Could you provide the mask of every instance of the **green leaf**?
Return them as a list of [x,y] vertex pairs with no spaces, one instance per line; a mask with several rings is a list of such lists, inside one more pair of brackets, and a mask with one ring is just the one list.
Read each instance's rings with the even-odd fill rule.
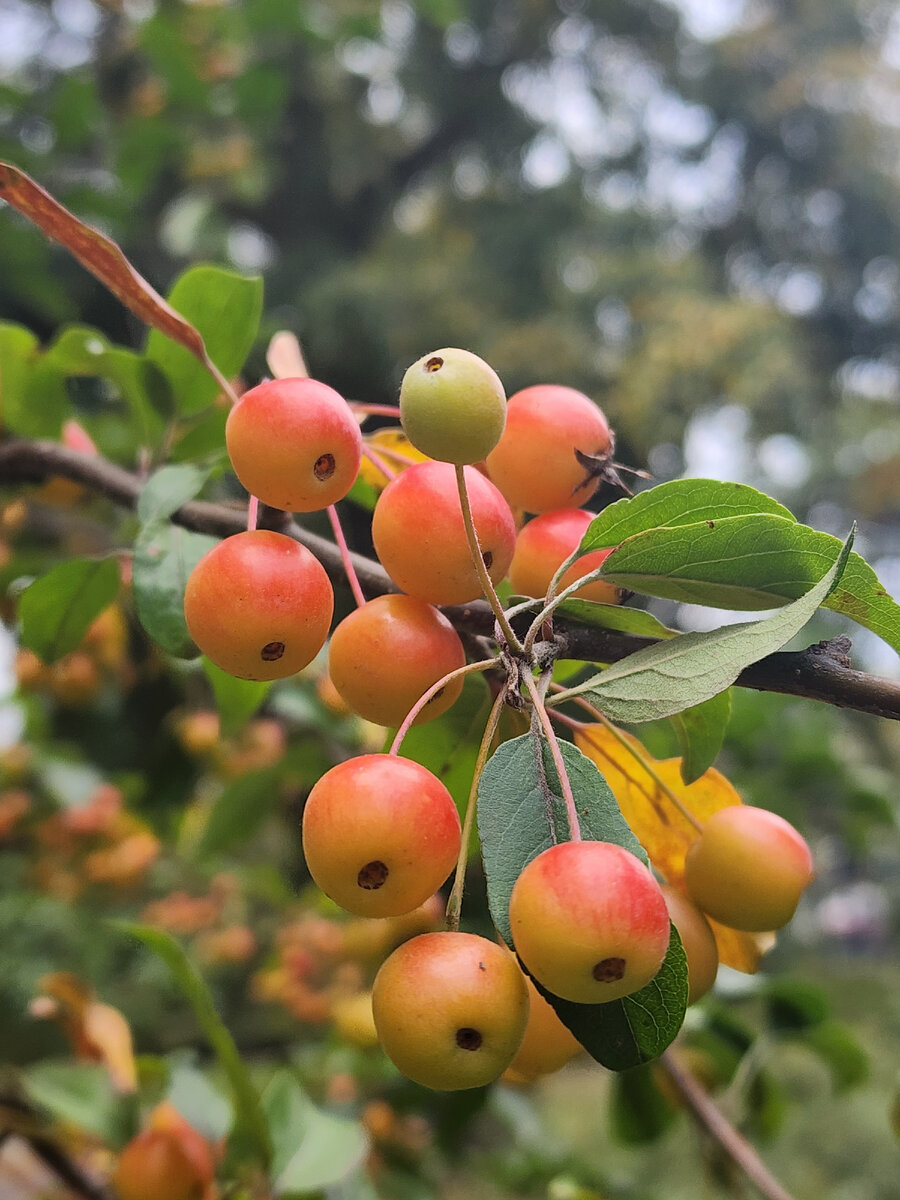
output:
[[166,1097],[183,1117],[207,1139],[214,1142],[226,1137],[233,1124],[233,1112],[230,1103],[213,1085],[205,1074],[187,1061],[176,1059],[171,1069]]
[[218,543],[218,539],[186,530],[167,521],[154,521],[143,526],[134,544],[133,581],[137,614],[147,633],[167,652],[177,657],[195,657],[197,650],[188,632],[183,611],[184,592],[189,575],[201,558]]
[[165,521],[183,505],[198,495],[209,474],[190,464],[165,466],[154,472],[141,490],[136,506],[138,518],[143,525],[156,521]]
[[620,1000],[598,1005],[577,1004],[552,995],[534,981],[537,987],[554,1008],[560,1018],[596,1061],[613,1071],[627,1070],[658,1057],[671,1043],[680,1031],[686,1010],[688,993],[687,960],[675,925],[670,925],[670,942],[663,964],[654,979],[643,988]]
[[99,1064],[44,1060],[29,1067],[22,1075],[26,1093],[33,1103],[45,1109],[57,1119],[72,1124],[97,1136],[108,1145],[118,1149],[133,1134],[137,1116],[137,1097],[124,1096],[115,1090],[106,1070]]
[[752,1077],[746,1095],[747,1113],[746,1124],[751,1136],[764,1140],[774,1137],[783,1126],[788,1106],[784,1088],[780,1081],[768,1070],[760,1070]]
[[652,1066],[644,1065],[618,1074],[614,1077],[611,1096],[611,1124],[614,1136],[622,1143],[633,1145],[646,1144],[655,1140],[669,1127],[676,1118],[677,1110],[658,1088]]
[[164,931],[126,921],[113,921],[113,926],[139,940],[168,966],[181,992],[190,1004],[199,1025],[213,1049],[233,1092],[235,1112],[235,1124],[232,1134],[238,1145],[240,1153],[267,1166],[271,1158],[272,1150],[267,1123],[256,1091],[233,1038],[219,1016],[205,982],[179,943]]
[[812,1050],[830,1070],[835,1092],[841,1092],[864,1082],[868,1076],[870,1065],[868,1055],[856,1038],[851,1028],[842,1022],[827,1020],[805,1031],[802,1036],[802,1042]]
[[772,514],[795,522],[793,514],[772,498],[747,485],[704,479],[685,479],[662,484],[608,506],[592,521],[581,542],[581,554],[599,549],[617,546],[628,538],[640,533],[662,527],[674,527],[747,514]]
[[808,1030],[822,1023],[829,1016],[830,1006],[827,996],[823,990],[816,985],[806,981],[793,979],[776,979],[767,982],[764,992],[767,1022],[773,1030],[780,1032],[794,1032]]
[[22,644],[34,651],[45,663],[51,663],[73,650],[79,645],[93,620],[115,600],[119,586],[119,566],[114,558],[100,559],[74,559],[60,563],[30,585],[21,595],[19,606]]
[[[0,409],[5,427],[16,433],[30,433],[28,416],[24,406],[27,381],[39,351],[38,339],[28,328],[12,323],[0,322]],[[56,429],[49,430],[53,434],[59,427],[57,422]]]
[[264,1091],[262,1101],[273,1148],[272,1170],[275,1196],[300,1196],[318,1192],[340,1182],[362,1162],[368,1150],[368,1140],[359,1122],[324,1112],[312,1103],[292,1074],[286,1070],[278,1070]]
[[[167,298],[173,307],[193,325],[203,337],[209,356],[227,379],[240,370],[256,337],[262,308],[263,284],[259,277],[248,278],[215,266],[201,265],[190,268],[178,279]],[[197,413],[215,399],[219,388],[204,366],[185,349],[156,330],[150,330],[145,357],[164,372],[172,388],[177,412],[182,415]]]
[[96,377],[110,381],[134,417],[137,428],[131,437],[123,439],[121,413],[110,414],[81,412],[79,418],[104,452],[120,449],[125,445],[155,443],[163,427],[163,418],[159,410],[171,402],[166,380],[152,362],[131,350],[113,345],[100,331],[86,326],[70,326],[64,330],[48,348],[43,358],[44,366],[57,370],[65,377]]
[[782,647],[799,632],[836,585],[846,564],[853,538],[852,532],[832,567],[811,590],[767,619],[723,627],[706,633],[688,633],[637,652],[590,679],[555,696],[551,703],[555,706],[577,695],[584,695],[613,721],[632,724],[666,717],[703,702],[731,686],[745,667]]
[[220,719],[220,729],[223,737],[230,737],[239,732],[260,707],[271,687],[271,682],[242,680],[229,674],[204,657],[203,668],[212,688]]
[[274,809],[280,798],[279,782],[281,775],[280,767],[268,767],[247,774],[239,778],[225,788],[212,807],[205,827],[200,836],[195,853],[199,858],[218,855],[248,840],[259,828]]
[[[509,901],[513,886],[526,864],[551,845],[569,838],[566,808],[547,743],[529,733],[501,744],[487,762],[479,782],[477,812],[490,910],[495,926],[509,946],[513,947],[509,918]],[[559,744],[577,807],[583,838],[619,844],[647,863],[647,855],[624,820],[612,792],[593,763],[569,742]]]
[[449,710],[434,720],[410,729],[404,739],[402,749],[403,756],[418,762],[439,778],[449,790],[458,807],[462,812],[467,801],[480,742],[491,706],[491,698],[485,681],[480,674],[466,677],[460,697]]
[[669,718],[678,739],[682,755],[681,774],[684,783],[689,784],[699,779],[713,763],[721,748],[731,715],[732,703],[730,690],[725,690],[705,701],[673,715]]
[[570,599],[562,602],[554,612],[561,616],[568,617],[584,625],[593,626],[637,635],[666,639],[677,636],[676,632],[664,625],[650,613],[642,610],[613,605],[607,605],[579,599]]
[[[666,483],[609,506],[593,520],[581,543],[582,553],[610,546],[620,547],[604,563],[602,577],[629,589],[665,598],[736,609],[764,609],[799,597],[820,577],[837,552],[837,538],[799,524],[791,512],[767,495],[744,485],[692,478]],[[852,554],[840,584],[825,604],[873,631],[900,653],[900,609],[860,555]],[[632,538],[626,552],[621,544]],[[646,540],[637,535],[652,533]]]

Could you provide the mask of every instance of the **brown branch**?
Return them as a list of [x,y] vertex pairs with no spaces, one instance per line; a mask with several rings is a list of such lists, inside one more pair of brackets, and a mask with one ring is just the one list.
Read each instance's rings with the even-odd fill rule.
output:
[[[850,643],[844,638],[799,651],[770,654],[740,674],[737,686],[798,696],[900,721],[900,682],[870,675],[850,668],[846,653]],[[68,478],[122,506],[134,508],[143,482],[134,474],[102,458],[82,455],[51,441],[12,439],[0,442],[0,484],[42,482],[53,475]],[[589,627],[557,616],[554,626],[558,656],[588,662],[613,663],[655,643],[656,639]],[[188,529],[223,537],[242,531],[246,526],[245,508],[192,500],[178,509],[171,519]],[[333,582],[344,587],[346,580],[339,551],[335,544],[299,526],[286,515],[266,509],[269,524],[297,539],[319,558]],[[476,636],[493,636],[494,617],[485,601],[443,609],[459,631]],[[371,596],[398,590],[380,564],[358,554],[350,555],[364,590]]]
[[752,1145],[729,1122],[692,1073],[681,1066],[669,1050],[658,1061],[684,1102],[697,1126],[707,1133],[735,1164],[743,1170],[749,1180],[766,1200],[793,1200],[792,1196],[769,1171]]

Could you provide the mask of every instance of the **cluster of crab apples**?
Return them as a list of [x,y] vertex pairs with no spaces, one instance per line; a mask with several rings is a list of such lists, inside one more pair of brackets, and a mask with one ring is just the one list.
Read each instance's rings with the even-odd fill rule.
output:
[[[376,501],[371,535],[378,558],[398,590],[362,603],[332,631],[333,595],[328,575],[312,553],[286,534],[254,529],[227,538],[202,559],[189,578],[185,598],[186,624],[201,650],[217,665],[241,679],[272,680],[293,674],[313,660],[330,637],[328,668],[334,687],[349,707],[368,721],[390,727],[435,720],[459,698],[467,653],[443,606],[468,605],[507,577],[513,592],[540,598],[578,546],[593,516],[581,507],[593,494],[612,452],[613,437],[603,413],[588,397],[566,386],[528,387],[507,399],[499,377],[482,359],[450,347],[425,356],[406,371],[400,393],[400,419],[410,444],[428,458],[394,473]],[[809,848],[793,827],[767,810],[734,805],[712,816],[687,856],[684,892],[663,888],[640,858],[611,842],[575,840],[555,844],[523,866],[512,891],[509,915],[516,955],[498,943],[454,929],[417,936],[394,951],[378,972],[372,998],[375,1026],[385,1051],[408,1077],[433,1088],[454,1089],[485,1085],[511,1067],[525,1077],[559,1067],[578,1046],[532,983],[565,1000],[591,1005],[621,999],[650,983],[667,955],[673,921],[686,948],[692,1001],[711,988],[718,963],[715,938],[703,914],[739,930],[768,931],[787,923],[813,871]],[[355,757],[333,767],[313,787],[303,814],[303,843],[309,872],[322,890],[350,913],[395,918],[423,904],[465,860],[458,810],[445,785],[426,768],[393,752]],[[242,396],[227,418],[226,445],[238,479],[260,503],[296,514],[327,508],[346,496],[357,476],[364,448],[356,413],[336,391],[311,379],[281,379],[260,384]],[[612,548],[581,557],[553,586],[563,588],[598,567]],[[622,594],[609,582],[594,580],[574,594],[603,603],[618,603]]]

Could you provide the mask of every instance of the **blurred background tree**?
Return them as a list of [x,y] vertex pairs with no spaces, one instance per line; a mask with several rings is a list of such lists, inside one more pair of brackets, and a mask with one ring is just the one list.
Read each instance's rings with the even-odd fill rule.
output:
[[[557,377],[588,391],[609,407],[626,449],[665,478],[688,466],[719,474],[707,442],[734,442],[720,473],[752,478],[818,515],[821,526],[844,529],[848,502],[880,549],[900,499],[898,300],[897,134],[900,28],[894,4],[855,0],[770,6],[748,2],[465,0],[205,3],[95,4],[90,0],[4,1],[0,83],[0,150],[120,241],[141,270],[163,289],[187,262],[207,258],[266,274],[268,327],[288,326],[300,334],[315,372],[360,399],[392,395],[404,366],[431,344],[466,344],[495,363],[509,389]],[[127,340],[122,310],[74,265],[12,219],[0,227],[0,311],[45,333],[75,314]]]

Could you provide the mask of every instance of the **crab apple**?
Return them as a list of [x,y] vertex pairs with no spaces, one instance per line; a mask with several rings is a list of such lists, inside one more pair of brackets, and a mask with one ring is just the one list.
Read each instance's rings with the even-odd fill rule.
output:
[[306,377],[267,381],[244,393],[228,414],[225,432],[227,448],[235,473],[246,490],[270,507],[293,512],[308,512],[323,509],[343,498],[352,486],[360,466],[362,440],[358,422],[344,398],[329,386]]
[[529,996],[529,1015],[523,1041],[503,1078],[513,1083],[530,1083],[542,1076],[554,1073],[582,1051],[583,1047],[560,1019],[550,1003],[540,994],[529,976],[524,976]]
[[562,385],[534,385],[514,394],[508,401],[506,429],[497,446],[487,457],[488,472],[512,507],[535,513],[580,506],[592,496],[598,485],[598,477],[591,476],[576,457],[575,450],[595,458],[611,454],[613,439],[608,423],[601,409],[583,393]]
[[[509,575],[512,588],[521,595],[540,597],[545,595],[551,579],[559,567],[579,545],[595,514],[583,510],[569,508],[545,513],[526,523],[519,532]],[[594,551],[579,558],[564,574],[558,586],[558,592],[599,567],[613,550],[609,548]],[[607,604],[619,604],[622,598],[622,590],[603,580],[597,580],[577,590],[574,597]]]
[[689,896],[702,911],[720,923],[745,932],[764,932],[778,929],[788,923],[795,912],[800,896],[813,877],[813,860],[808,844],[790,823],[768,810],[750,806],[733,805],[716,811],[706,822],[699,838],[690,848],[686,856],[684,883]]
[[409,440],[418,450],[436,460],[458,464],[470,464],[482,461],[497,444],[503,432],[506,416],[506,395],[500,379],[486,362],[471,352],[456,348],[444,348],[424,356],[406,370],[400,390],[401,423]]
[[686,955],[689,986],[688,1005],[693,1004],[709,992],[715,983],[719,962],[718,947],[712,930],[702,912],[681,891],[665,885],[662,889],[671,920],[678,932]]
[[346,910],[359,916],[390,917],[408,913],[423,903],[444,882],[457,861],[462,833],[458,813],[447,788],[427,769],[411,760],[385,754],[370,754],[349,759],[328,770],[312,788],[303,813],[302,838],[308,869],[318,887]]
[[520,968],[505,948],[475,934],[446,931],[419,935],[398,948],[381,966],[373,986],[373,1014],[381,1046],[399,1069],[412,1080],[435,1090],[457,1090],[483,1086],[498,1078],[509,1065],[521,1044],[528,1018],[528,991]]
[[[376,553],[390,576],[403,591],[435,605],[465,604],[481,596],[481,586],[468,547],[454,466],[448,463],[428,462],[410,467],[391,481],[376,503],[372,525],[372,535]],[[463,468],[476,531],[489,576],[495,583],[505,577],[515,551],[516,525],[509,507],[497,488],[475,468]]]
[[[411,595],[387,594],[374,599],[349,614],[333,631],[329,651],[329,674],[338,693],[353,711],[365,719],[386,726],[399,726],[421,695],[445,675],[465,665],[465,652],[459,637],[449,620],[433,606]],[[460,678],[445,685],[417,716],[415,724],[425,723],[443,714],[459,696],[464,681]]]
[[333,611],[333,590],[323,567],[311,552],[288,536],[270,531],[254,529],[224,539],[201,559],[188,578],[184,601],[184,613],[189,633],[204,654],[223,670],[239,678],[262,681],[286,677],[304,668],[318,653],[327,638]]
[[670,921],[662,891],[649,870],[635,855],[615,844],[596,841],[563,842],[545,850],[527,864],[513,887],[509,909],[510,923],[516,950],[528,972],[552,994],[579,1003],[600,1003],[621,998],[645,986],[658,972],[669,945]]
[[163,1102],[151,1115],[149,1127],[134,1137],[121,1152],[112,1179],[114,1189],[118,1200],[199,1200],[209,1194],[215,1170],[210,1144],[167,1102]]

